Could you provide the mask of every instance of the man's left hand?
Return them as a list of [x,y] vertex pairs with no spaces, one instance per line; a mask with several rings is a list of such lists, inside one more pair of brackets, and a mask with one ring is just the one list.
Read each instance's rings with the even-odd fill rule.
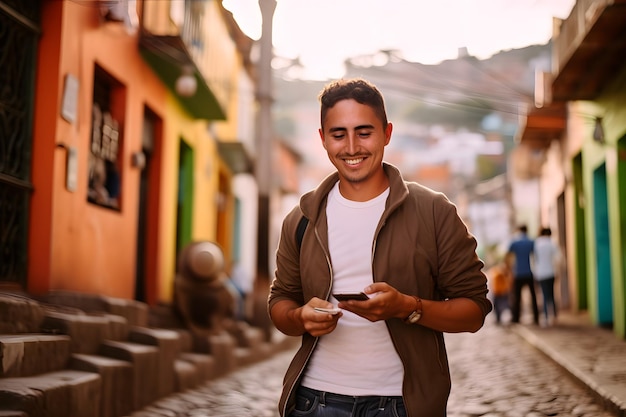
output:
[[350,311],[372,322],[394,318],[399,318],[404,319],[413,311],[415,302],[413,297],[402,293],[385,282],[377,282],[366,287],[363,291],[370,296],[370,299],[365,301],[356,301],[354,300],[339,302],[338,307],[345,310]]

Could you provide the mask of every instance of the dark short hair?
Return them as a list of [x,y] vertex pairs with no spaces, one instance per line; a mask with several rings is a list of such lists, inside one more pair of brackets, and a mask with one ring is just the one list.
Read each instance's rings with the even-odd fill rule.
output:
[[523,233],[527,233],[527,226],[524,224],[518,226],[518,230]]
[[551,236],[551,229],[549,227],[545,227],[540,230],[540,235],[543,236]]
[[324,120],[329,109],[333,107],[336,103],[343,100],[352,99],[361,104],[366,105],[372,108],[377,116],[381,121],[383,125],[383,129],[386,129],[388,123],[383,96],[376,86],[370,82],[360,78],[342,79],[331,82],[325,86],[318,96],[321,106],[321,126],[323,127]]

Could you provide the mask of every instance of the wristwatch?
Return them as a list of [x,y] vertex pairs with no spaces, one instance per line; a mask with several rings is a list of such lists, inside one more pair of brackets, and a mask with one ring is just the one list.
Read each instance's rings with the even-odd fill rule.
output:
[[409,316],[404,319],[404,322],[408,324],[413,324],[417,323],[421,319],[422,313],[422,301],[419,297],[415,296],[411,296],[416,300],[416,309],[412,312],[409,315]]

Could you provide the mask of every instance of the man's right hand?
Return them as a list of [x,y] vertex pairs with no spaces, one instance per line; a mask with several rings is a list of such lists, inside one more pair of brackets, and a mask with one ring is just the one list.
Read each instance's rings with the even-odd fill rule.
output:
[[313,336],[317,337],[322,336],[331,332],[336,328],[338,320],[343,315],[342,311],[336,314],[324,313],[315,311],[314,307],[329,308],[335,307],[327,301],[314,297],[306,304],[302,306],[298,306],[295,302],[288,300],[282,300],[276,303],[272,308],[270,314],[273,322],[277,329],[286,334],[292,336],[299,336],[307,332]]
[[316,337],[330,333],[336,328],[339,318],[344,314],[340,311],[338,314],[333,314],[316,311],[314,307],[329,308],[335,307],[330,303],[315,297],[306,304],[300,308],[300,318],[306,332]]

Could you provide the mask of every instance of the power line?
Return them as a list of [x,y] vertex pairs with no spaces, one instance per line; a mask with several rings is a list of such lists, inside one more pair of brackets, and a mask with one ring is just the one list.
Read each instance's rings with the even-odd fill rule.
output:
[[[392,92],[399,96],[431,105],[457,109],[461,108],[487,110],[486,109],[517,116],[522,103],[528,103],[529,95],[496,79],[484,70],[473,67],[483,75],[487,75],[491,79],[496,80],[498,84],[507,88],[514,93],[498,94],[493,88],[488,92],[475,89],[476,84],[471,84],[461,78],[442,77],[436,73],[436,68],[430,68],[417,64],[410,66],[410,70],[419,72],[422,76],[419,83],[412,82],[409,71],[391,76],[389,68],[385,66],[381,67],[367,67],[366,71],[377,73],[371,78],[376,78],[376,84],[384,88],[387,93]],[[461,97],[476,102],[482,101],[490,104],[493,108],[487,108],[483,105],[472,106],[471,104],[460,102]],[[352,68],[350,70],[356,72],[357,68]]]

